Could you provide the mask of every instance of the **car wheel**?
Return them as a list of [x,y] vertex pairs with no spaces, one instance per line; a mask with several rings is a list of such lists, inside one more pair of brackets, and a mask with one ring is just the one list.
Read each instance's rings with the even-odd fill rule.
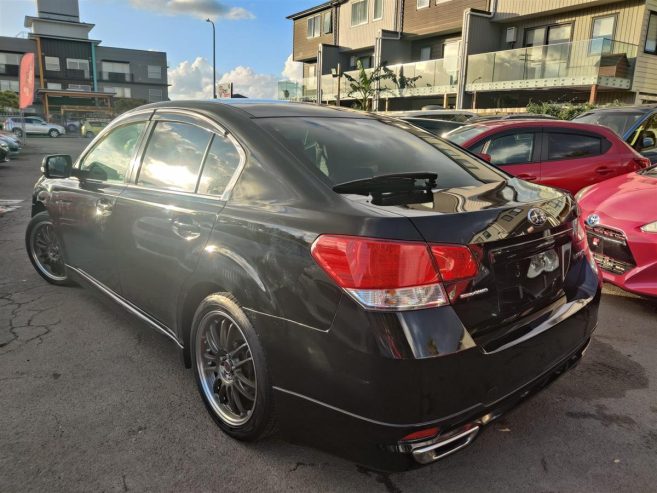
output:
[[63,250],[56,234],[51,220],[47,212],[42,212],[37,214],[32,218],[27,227],[25,240],[27,250],[30,260],[38,273],[47,281],[56,285],[68,285],[73,284],[68,276],[66,266],[63,255]]
[[86,137],[91,139],[94,138],[94,133],[90,131],[89,131],[85,133]]
[[12,131],[17,137],[21,138],[23,135],[22,129],[18,128],[14,128]]
[[77,131],[77,127],[73,124],[69,124],[66,128],[68,132],[73,133]]
[[53,138],[55,138],[59,136],[60,134],[60,132],[55,129],[51,129],[48,133],[49,136]]
[[270,382],[264,351],[253,327],[233,297],[225,292],[206,297],[195,312],[190,337],[190,349],[195,377],[199,391],[210,414],[222,430],[234,438],[246,441],[253,441],[273,433],[275,426]]

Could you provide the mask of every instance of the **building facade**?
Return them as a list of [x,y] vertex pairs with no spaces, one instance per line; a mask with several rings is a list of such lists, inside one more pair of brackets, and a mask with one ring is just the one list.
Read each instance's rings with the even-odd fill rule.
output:
[[[628,103],[657,101],[657,0],[369,0],[334,0],[290,16],[294,26],[293,59],[304,64],[304,78],[300,91],[302,99],[334,104],[339,86],[343,104],[349,104],[348,87],[344,78],[333,77],[338,64],[343,71],[354,71],[359,60],[365,68],[384,66],[395,76],[381,81],[374,104],[377,109],[417,109],[429,104],[461,108],[519,108],[531,101],[589,102],[602,103],[617,101]],[[330,19],[317,32],[312,16]]]
[[148,102],[168,100],[167,58],[164,52],[117,48],[102,46],[100,40],[90,39],[89,34],[95,25],[80,22],[78,0],[36,0],[37,15],[25,17],[25,25],[30,31],[27,38],[0,37],[0,90],[10,90],[18,92],[18,69],[22,55],[29,52],[35,54],[35,103],[32,110],[49,118],[66,119],[74,113],[78,118],[88,113],[112,113],[112,103],[121,98],[139,99]]

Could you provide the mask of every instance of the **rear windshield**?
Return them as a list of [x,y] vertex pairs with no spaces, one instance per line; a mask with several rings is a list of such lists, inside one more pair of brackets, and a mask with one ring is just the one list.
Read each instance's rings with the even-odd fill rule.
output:
[[599,124],[609,128],[622,137],[646,114],[642,112],[617,112],[598,112],[586,113],[573,119],[573,121],[581,123]]
[[437,188],[450,188],[476,186],[486,183],[505,181],[507,176],[462,150],[440,139],[400,121],[351,118],[330,118],[296,117],[292,118],[264,118],[256,120],[288,148],[302,163],[325,179],[332,186],[342,183],[387,174],[409,172],[433,172],[438,174]]
[[487,131],[488,127],[484,126],[474,125],[467,125],[460,128],[454,130],[444,135],[446,139],[458,145],[461,145],[466,142],[477,137]]

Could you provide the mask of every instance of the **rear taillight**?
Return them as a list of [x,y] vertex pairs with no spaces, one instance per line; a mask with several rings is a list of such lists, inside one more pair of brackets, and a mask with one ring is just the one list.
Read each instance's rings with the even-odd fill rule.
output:
[[321,235],[312,246],[312,256],[324,271],[342,288],[364,307],[377,310],[407,310],[439,306],[449,304],[442,282],[472,277],[476,275],[478,268],[470,250],[466,246],[438,245],[429,246],[424,243],[395,241],[353,236]]
[[644,169],[651,166],[653,164],[652,163],[650,159],[642,156],[637,157],[633,158],[633,162],[636,164],[638,170]]

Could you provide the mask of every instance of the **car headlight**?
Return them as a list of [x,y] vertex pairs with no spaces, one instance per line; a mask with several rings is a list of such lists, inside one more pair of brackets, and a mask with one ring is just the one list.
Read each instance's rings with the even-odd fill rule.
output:
[[3,142],[0,142],[0,148],[2,148],[6,150],[9,150],[9,145]]
[[651,233],[657,233],[657,221],[653,222],[645,225],[640,228],[642,232]]
[[583,196],[594,186],[592,185],[588,186],[583,188],[575,194],[575,197],[576,201],[580,201]]

